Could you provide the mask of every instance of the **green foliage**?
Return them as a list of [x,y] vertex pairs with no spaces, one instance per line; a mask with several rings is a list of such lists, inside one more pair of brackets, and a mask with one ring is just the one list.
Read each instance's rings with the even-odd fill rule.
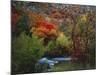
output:
[[27,15],[23,13],[23,15],[21,15],[21,17],[17,23],[16,26],[16,34],[19,35],[20,35],[21,32],[24,32],[29,33],[29,28],[28,24],[29,24]]
[[31,72],[32,71],[33,73],[34,69],[35,68],[33,68],[37,62],[43,55],[45,53],[46,49],[43,45],[43,39],[40,39],[35,35],[33,33],[32,38],[28,36],[23,32],[22,32],[18,38],[17,36],[14,40],[13,38],[12,47],[12,70],[15,70],[11,72],[18,73]]
[[55,40],[51,40],[50,42],[49,40],[47,47],[46,45],[46,49],[49,51],[52,50],[57,47],[56,42]]
[[70,37],[63,35],[62,36],[58,36],[58,39],[57,37],[56,42],[57,46],[65,47],[69,47],[69,46],[71,43]]

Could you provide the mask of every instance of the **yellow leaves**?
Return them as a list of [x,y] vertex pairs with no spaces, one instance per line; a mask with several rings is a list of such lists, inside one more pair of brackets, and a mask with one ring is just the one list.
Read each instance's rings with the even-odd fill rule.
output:
[[66,37],[63,32],[59,32],[58,36],[56,40],[58,46],[59,45],[64,47],[68,47],[70,43],[69,39],[68,41],[69,37]]
[[59,34],[57,34],[61,37],[64,37],[65,36],[63,32],[59,32]]
[[86,22],[87,20],[87,14],[83,14],[85,15],[81,15],[81,21]]

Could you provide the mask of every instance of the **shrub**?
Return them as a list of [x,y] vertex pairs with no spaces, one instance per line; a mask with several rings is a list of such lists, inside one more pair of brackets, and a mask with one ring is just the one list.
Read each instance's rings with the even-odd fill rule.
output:
[[46,50],[46,49],[43,44],[43,40],[41,37],[41,39],[37,36],[33,34],[32,37],[30,37],[23,32],[22,32],[19,37],[15,37],[12,41],[12,73],[23,73],[34,72],[35,70],[34,69],[35,65],[40,58],[42,57]]

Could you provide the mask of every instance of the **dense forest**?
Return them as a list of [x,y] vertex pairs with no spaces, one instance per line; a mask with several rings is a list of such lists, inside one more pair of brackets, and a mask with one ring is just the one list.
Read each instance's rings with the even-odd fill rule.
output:
[[[12,53],[11,57],[12,61],[11,65],[12,69],[12,74],[27,73],[49,72],[61,71],[78,70],[91,69],[95,69],[95,61],[96,55],[95,57],[96,49],[96,24],[96,8],[95,6],[83,5],[66,4],[52,3],[48,3],[30,2],[16,1],[12,1],[11,10],[11,26],[12,32],[11,30],[12,36]],[[51,68],[48,65],[48,63],[41,64],[37,62],[42,58],[44,58],[44,57],[49,60],[54,61],[53,58],[71,58],[71,60],[63,62],[62,61],[57,63]],[[49,68],[50,70],[47,69]]]

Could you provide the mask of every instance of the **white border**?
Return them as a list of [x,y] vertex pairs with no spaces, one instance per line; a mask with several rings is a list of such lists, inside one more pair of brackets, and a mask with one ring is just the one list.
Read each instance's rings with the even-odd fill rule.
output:
[[10,28],[11,24],[10,26],[10,0],[0,0],[0,75],[5,75],[9,74],[10,70],[10,57],[11,51],[10,53],[11,49],[10,51],[10,44],[11,46],[10,41],[10,34],[11,36],[10,31],[11,29]]
[[31,1],[36,2],[34,1],[39,2],[46,2],[53,3],[51,2],[56,3],[61,3],[72,4],[76,4],[89,5],[96,5],[96,1],[94,0],[14,0],[17,1]]

